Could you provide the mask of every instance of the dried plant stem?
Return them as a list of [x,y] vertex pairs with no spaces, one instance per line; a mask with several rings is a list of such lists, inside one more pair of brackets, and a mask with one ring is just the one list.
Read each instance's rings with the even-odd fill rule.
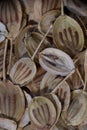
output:
[[82,83],[84,88],[82,89],[85,89],[85,84],[79,71],[77,67],[76,70],[76,71]]
[[61,15],[64,15],[64,2],[65,1],[61,0]]
[[62,86],[62,83],[68,79],[75,71],[75,69],[73,69],[62,81],[58,84],[56,88],[53,89],[51,93],[55,93],[59,87],[61,84]]
[[9,75],[11,67],[12,53],[13,46],[12,43],[12,38],[10,41],[10,52],[9,61],[8,72]]
[[3,80],[6,80],[6,56],[8,43],[8,39],[6,39],[4,52],[3,65]]
[[24,129],[20,127],[16,130],[22,130]]
[[43,42],[50,31],[52,27],[52,25],[50,25],[50,26],[43,38],[39,44],[32,57],[31,58],[33,61],[35,57],[35,56],[37,53]]

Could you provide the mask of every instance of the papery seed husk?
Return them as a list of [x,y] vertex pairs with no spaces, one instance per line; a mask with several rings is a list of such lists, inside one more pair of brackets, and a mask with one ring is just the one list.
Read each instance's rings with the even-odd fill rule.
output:
[[0,3],[0,19],[7,27],[9,31],[9,33],[8,37],[11,38],[16,37],[19,31],[21,23],[22,17],[22,11],[21,6],[19,1],[17,0],[13,1],[15,0],[9,1],[1,0]]
[[45,93],[49,93],[62,81],[62,77],[61,77],[54,75],[53,75],[48,72],[45,74],[44,75],[40,84],[40,91],[43,95]]
[[[41,34],[37,32],[32,32],[30,36],[25,39],[26,41],[26,49],[30,57],[33,55],[36,49],[44,36]],[[43,43],[43,44],[38,51],[38,52],[35,57],[35,60],[38,61],[39,54],[42,50],[46,48],[51,47],[51,45],[47,39],[45,39]]]
[[78,90],[76,90],[72,92],[72,96],[71,103],[67,111],[68,112],[63,112],[62,115],[63,120],[68,124],[66,125],[69,125],[76,126],[81,124],[85,119],[87,115],[86,112],[87,114],[87,109],[86,111],[87,105],[87,95],[84,91]]
[[42,96],[40,96],[33,98],[33,99],[29,107],[29,115],[32,123],[36,125],[36,128],[40,128],[42,129],[45,128],[43,129],[47,128],[50,129],[55,122],[56,120],[56,116],[57,112],[56,114],[56,109],[53,103],[47,98]]
[[[34,4],[34,11],[35,19],[37,22],[40,21],[43,15],[44,14],[48,11],[53,10],[60,9],[60,0],[53,0],[55,1],[51,0],[43,0],[45,1],[41,0],[36,0]],[[39,5],[39,6],[38,7],[38,5]]]
[[67,81],[69,85],[71,90],[75,90],[81,88],[82,87],[82,83],[76,71],[67,79]]
[[73,69],[74,71],[74,64],[72,60],[69,55],[58,49],[52,48],[48,48],[44,50],[40,53],[39,58],[39,62],[42,67],[48,72],[52,74],[58,75],[65,76],[71,72]]
[[[60,14],[60,10],[53,10],[49,11],[43,15],[41,20],[38,26],[39,30],[43,33],[45,34],[49,28],[51,24],[53,24],[56,19]],[[51,29],[48,35],[51,36],[52,36],[52,31],[54,30]]]
[[53,128],[57,122],[59,119],[61,112],[61,103],[58,97],[54,94],[45,94],[44,96],[51,100],[54,105],[56,109],[57,114],[55,115],[57,115],[56,118],[55,124],[54,123]]
[[[87,5],[86,5],[87,4],[85,0],[84,1],[78,0],[78,1],[77,0],[69,0],[69,1],[68,0],[64,0],[64,4],[70,11],[73,12],[74,14],[76,14],[76,15],[80,15],[80,16],[87,16]],[[86,4],[85,3],[86,3]]]
[[9,80],[5,80],[7,81],[5,82],[0,81],[0,104],[1,102],[0,109],[0,115],[8,117],[14,119],[14,120],[19,121],[23,115],[25,107],[25,102],[24,95],[22,91],[19,86],[15,85],[11,82]]
[[0,23],[0,43],[4,41],[8,33],[5,25],[1,22]]
[[62,15],[64,16],[59,16],[54,23],[53,30],[53,35],[54,43],[56,44],[57,48],[62,50],[66,52],[71,56],[74,56],[82,50],[84,45],[84,35],[82,30],[79,24],[80,23],[78,23],[72,18],[66,15]]
[[59,85],[58,91],[57,89],[57,94],[59,98],[62,105],[62,111],[66,111],[68,108],[70,104],[70,97],[71,93],[70,95],[70,89],[69,85],[65,80],[60,87]]
[[32,81],[25,86],[32,92],[36,94],[39,93],[40,89],[40,84],[43,77],[46,72],[43,68],[39,66],[37,69],[37,71],[36,75]]
[[20,59],[15,63],[10,72],[10,76],[13,82],[17,84],[20,84],[22,86],[28,83],[33,79],[36,74],[36,66],[34,62],[29,58],[22,58]]

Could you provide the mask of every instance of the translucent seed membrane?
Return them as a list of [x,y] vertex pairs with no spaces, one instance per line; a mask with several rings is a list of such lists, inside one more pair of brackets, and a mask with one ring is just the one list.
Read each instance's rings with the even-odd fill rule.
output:
[[23,115],[25,107],[25,101],[24,96],[22,90],[18,87],[20,86],[15,85],[11,82],[7,80],[8,81],[4,82],[0,81],[0,115],[8,117],[17,120],[15,121],[19,121]]
[[42,96],[40,96],[33,98],[33,99],[29,107],[29,115],[32,123],[38,128],[44,129],[42,128],[49,128],[47,129],[51,128],[54,123],[55,123],[56,119],[56,113],[57,115],[56,110],[56,109],[53,103],[47,98]]
[[16,62],[12,68],[10,72],[10,76],[13,82],[17,84],[20,84],[22,86],[27,83],[31,81],[34,77],[36,73],[36,67],[33,61],[29,58],[22,58]]
[[52,48],[48,48],[44,50],[40,53],[39,58],[39,62],[42,67],[47,71],[52,74],[54,74],[58,75],[65,76],[71,72],[74,68],[74,64],[72,60],[69,56],[69,55],[58,49]]

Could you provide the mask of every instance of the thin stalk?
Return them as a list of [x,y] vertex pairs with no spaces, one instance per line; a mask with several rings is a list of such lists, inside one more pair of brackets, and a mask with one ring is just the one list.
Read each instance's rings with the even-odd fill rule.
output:
[[12,53],[13,46],[12,43],[12,38],[10,41],[10,52],[9,61],[8,72],[9,75],[11,67]]
[[55,93],[59,87],[61,84],[62,86],[62,83],[68,79],[75,71],[75,69],[73,70],[61,81],[57,86],[57,87],[52,90],[51,93]]
[[79,71],[77,67],[76,70],[76,71],[82,83],[84,88],[83,87],[83,91],[85,88],[85,84]]
[[6,39],[4,52],[3,65],[3,80],[6,80],[6,59],[7,49],[8,43],[8,39]]
[[43,38],[39,44],[32,57],[31,58],[33,61],[35,57],[35,56],[37,53],[43,42],[50,31],[52,27],[52,25],[50,25],[50,26]]
[[65,1],[61,0],[61,15],[64,15],[64,2]]

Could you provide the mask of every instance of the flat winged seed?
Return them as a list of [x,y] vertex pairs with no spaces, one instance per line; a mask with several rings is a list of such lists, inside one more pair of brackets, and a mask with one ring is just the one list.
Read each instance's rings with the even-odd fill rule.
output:
[[41,93],[39,94],[49,93],[55,88],[56,88],[57,85],[62,81],[62,77],[57,76],[49,73],[48,71],[43,77],[41,82],[40,85],[40,91]]
[[9,80],[5,80],[7,81],[5,82],[0,81],[0,114],[3,118],[3,116],[6,117],[10,118],[17,121],[21,121],[20,120],[22,117],[24,112],[25,106],[25,100],[24,95],[22,91],[19,86],[15,85],[11,82]]
[[64,16],[59,16],[54,23],[53,30],[53,35],[54,43],[56,44],[57,48],[62,50],[66,52],[71,56],[74,56],[83,49],[84,43],[84,34],[79,24],[79,23],[72,18],[66,15],[62,15]]
[[[31,35],[26,38],[25,37],[26,43],[26,49],[30,57],[33,55],[36,49],[43,38],[44,36],[41,34],[37,32],[32,32]],[[51,45],[46,38],[43,43],[43,44],[38,51],[37,56],[36,54],[35,58],[38,62],[38,56],[41,51],[46,48],[51,47]]]
[[74,68],[75,70],[74,64],[72,60],[69,55],[62,51],[58,49],[52,48],[48,48],[44,50],[39,54],[39,62],[42,67],[48,72],[52,74],[64,76],[68,75]]
[[80,90],[76,90],[72,92],[72,97],[70,105],[67,111],[62,113],[62,117],[63,119],[67,124],[68,125],[76,126],[81,124],[85,119],[87,115],[87,96],[86,92],[84,92]]
[[71,0],[67,1],[69,0],[64,0],[64,4],[69,10],[75,14],[82,16],[86,16],[87,18],[87,1],[85,0],[81,1],[81,0],[76,1],[78,0]]
[[15,63],[10,72],[10,76],[13,82],[17,84],[21,84],[19,85],[22,86],[30,82],[34,77],[36,73],[36,66],[34,62],[29,58],[22,58],[20,59]]
[[2,0],[0,2],[0,19],[6,26],[9,32],[8,36],[9,38],[13,38],[14,36],[14,39],[17,35],[19,31],[21,25],[22,15],[22,11],[20,2],[17,0],[14,1],[14,0],[9,1],[9,0],[8,1]]
[[[60,4],[61,6],[60,2],[62,1],[58,0],[43,0],[45,1],[41,0],[35,0],[34,5],[34,16],[35,14],[34,20],[38,21],[36,22],[40,21],[43,15],[44,14],[49,11],[52,10],[60,9]],[[38,5],[39,5],[39,6],[38,7]]]
[[59,87],[57,93],[58,96],[62,105],[62,110],[65,111],[67,110],[70,104],[70,94],[71,96],[70,92],[70,88],[67,82],[65,80],[60,87],[59,85]]
[[0,43],[5,40],[6,36],[7,36],[7,30],[5,25],[1,22],[0,23]]
[[56,120],[57,112],[56,114],[56,109],[53,103],[47,98],[42,96],[37,96],[39,97],[34,97],[30,105],[29,106],[29,114],[31,121],[36,127],[37,128],[44,129],[42,128],[46,129],[50,129],[54,124]]
[[[51,25],[52,24],[53,24],[56,19],[60,14],[60,11],[58,10],[52,10],[50,11],[49,11],[43,15],[41,20],[38,26],[39,30],[43,33],[45,34]],[[52,33],[53,29],[51,29],[48,35],[51,36],[52,36]]]

